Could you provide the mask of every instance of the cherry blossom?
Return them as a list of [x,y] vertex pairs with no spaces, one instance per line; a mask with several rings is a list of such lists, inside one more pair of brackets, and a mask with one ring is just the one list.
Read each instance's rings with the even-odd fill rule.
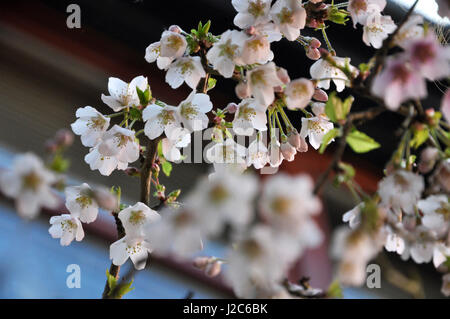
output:
[[265,112],[265,108],[258,103],[254,98],[250,98],[242,100],[237,107],[237,111],[235,113],[233,122],[233,129],[236,134],[241,135],[252,135],[255,129],[259,131],[267,131],[267,118]]
[[113,264],[117,266],[121,266],[130,258],[134,265],[135,269],[140,270],[145,269],[146,261],[148,254],[152,252],[152,248],[149,242],[145,240],[135,238],[131,238],[127,235],[110,245],[110,258]]
[[228,138],[224,141],[216,143],[206,151],[206,158],[211,162],[215,164],[236,164],[245,165],[246,163],[245,159],[247,152],[246,148],[237,143],[231,138]]
[[247,162],[247,166],[251,166],[253,165],[256,169],[260,169],[264,167],[269,161],[269,153],[267,148],[262,141],[258,138],[257,138],[249,145],[248,149]]
[[32,219],[36,217],[40,211],[42,207],[49,208],[56,208],[58,201],[56,194],[52,194],[51,185],[56,182],[56,177],[51,171],[47,170],[41,160],[35,155],[31,153],[19,155],[15,158],[11,170],[0,171],[0,189],[3,194],[7,196],[15,199],[16,209],[20,216],[27,219]]
[[268,23],[260,24],[254,26],[255,34],[265,36],[269,42],[270,43],[279,41],[282,39],[282,35],[277,25],[271,22]]
[[312,216],[320,213],[321,205],[319,199],[312,194],[313,186],[313,181],[308,175],[301,175],[293,177],[280,173],[275,176],[271,177],[264,185],[259,205],[262,217],[275,227],[295,233],[297,233],[300,226]]
[[425,199],[418,202],[417,206],[423,214],[422,221],[423,225],[431,230],[436,230],[434,231],[440,232],[448,230],[449,225],[450,221],[450,204],[447,195],[431,195]]
[[264,64],[272,60],[273,60],[274,55],[270,48],[270,44],[267,36],[255,34],[249,37],[244,43],[241,55],[237,60],[240,64],[246,65],[257,64]]
[[387,38],[389,34],[394,32],[397,28],[396,25],[390,16],[383,16],[379,13],[375,13],[368,16],[365,23],[364,27],[363,40],[365,44],[369,46],[371,45],[377,49],[381,48],[383,41]]
[[51,226],[49,230],[50,235],[54,238],[60,238],[60,242],[61,246],[68,246],[73,240],[80,241],[84,238],[84,233],[81,222],[78,218],[68,214],[64,214],[59,216],[51,216],[50,221]]
[[402,210],[405,213],[410,215],[414,214],[414,206],[420,198],[424,187],[423,177],[408,171],[402,170],[398,170],[393,173],[385,177],[378,185],[378,192],[381,199],[381,204],[390,208],[396,213],[400,214]]
[[346,212],[342,217],[343,222],[348,222],[350,227],[350,228],[354,229],[354,228],[358,227],[361,221],[361,210],[364,206],[364,204],[360,203],[352,209]]
[[244,29],[257,24],[269,22],[268,14],[270,9],[271,0],[231,0],[232,4],[238,13],[234,19],[234,24],[240,28]]
[[[312,109],[315,116],[313,117],[302,117],[302,127],[300,133],[301,138],[305,139],[307,136],[309,142],[313,148],[318,149],[322,143],[324,137],[328,132],[334,128],[333,123],[329,121],[329,120],[325,113],[325,104],[321,103],[314,103]],[[334,139],[329,142],[331,143]]]
[[270,105],[274,101],[275,97],[274,92],[274,87],[279,86],[283,84],[278,77],[275,64],[272,62],[257,67],[247,72],[247,81],[252,95],[261,105],[266,106]]
[[412,40],[406,47],[406,53],[409,57],[412,67],[415,71],[417,70],[425,77],[430,80],[435,80],[447,77],[450,75],[450,47],[441,45],[433,31],[428,32],[426,37]]
[[90,106],[85,106],[87,107],[77,109],[76,114],[77,120],[71,124],[72,129],[74,133],[81,136],[81,140],[83,145],[88,147],[92,147],[96,145],[101,139],[101,138],[108,128],[109,127],[110,119],[106,117],[99,112],[94,108]]
[[418,15],[412,15],[405,23],[400,29],[397,33],[394,39],[395,43],[402,48],[406,48],[410,41],[424,37],[423,19],[424,20],[422,16]]
[[140,101],[137,93],[136,86],[142,91],[146,91],[148,84],[147,78],[142,76],[138,76],[133,79],[129,84],[125,82],[120,79],[114,77],[110,77],[108,82],[108,86],[109,96],[102,94],[101,98],[103,102],[117,112],[125,108],[140,105]]
[[268,149],[269,155],[269,162],[270,166],[274,167],[278,167],[282,162],[284,158],[281,151],[280,147],[280,143],[277,138],[273,136],[270,141]]
[[426,85],[425,81],[421,75],[413,69],[411,65],[403,58],[398,59],[390,58],[387,62],[385,69],[378,75],[375,78],[371,90],[374,95],[383,99],[387,107],[392,110],[397,110],[401,103],[410,99],[420,99],[425,97],[427,93]]
[[198,216],[198,222],[204,234],[211,235],[218,235],[225,223],[232,225],[235,229],[239,229],[247,225],[251,220],[253,216],[252,201],[257,189],[257,185],[255,177],[249,174],[239,174],[230,170],[220,170],[206,178],[201,179],[195,188],[185,200],[185,207]]
[[143,110],[142,117],[145,122],[144,131],[148,138],[153,139],[157,138],[164,132],[167,136],[171,135],[171,131],[175,129],[180,127],[181,125],[177,107],[165,104],[162,106],[155,104],[150,104]]
[[244,43],[248,37],[245,33],[239,31],[233,30],[228,30],[221,35],[220,40],[215,43],[212,48],[208,51],[207,56],[208,61],[212,64],[214,69],[218,71],[220,74],[226,78],[230,78],[233,74],[235,67],[237,59],[241,56]]
[[161,212],[162,217],[158,222],[148,225],[146,229],[146,238],[152,245],[157,253],[166,255],[172,253],[180,257],[186,257],[190,256],[194,253],[203,249],[202,235],[201,232],[196,215],[192,214],[192,212],[182,208],[166,207]]
[[[311,78],[317,80],[317,87],[327,90],[330,88],[330,82],[332,79],[336,86],[336,90],[339,92],[343,91],[346,85],[349,80],[343,71],[333,66],[328,62],[324,59],[320,59],[313,64],[310,69]],[[350,58],[332,57],[336,64],[342,67],[346,67],[348,65],[350,72],[354,73],[358,71],[354,66],[350,65]]]
[[196,93],[194,90],[185,100],[180,103],[177,109],[179,119],[183,123],[184,127],[190,131],[200,131],[207,128],[209,122],[208,118],[209,117],[205,114],[211,111],[213,106],[210,100],[209,95],[201,93]]
[[180,58],[185,53],[187,46],[187,42],[184,36],[178,33],[170,31],[163,31],[160,42],[160,56],[168,58]]
[[354,27],[358,23],[365,25],[368,17],[371,13],[379,13],[385,8],[386,4],[386,0],[350,0],[347,9],[349,11],[353,21]]
[[315,92],[313,83],[309,80],[301,78],[303,79],[294,80],[288,84],[285,90],[287,108],[291,109],[295,109],[299,108],[302,109],[306,107],[311,100]]
[[146,49],[145,58],[146,62],[152,63],[156,61],[159,69],[163,69],[163,70],[167,69],[174,59],[175,58],[163,57],[162,57],[160,53],[161,51],[161,44],[159,41],[149,45]]
[[193,57],[183,57],[178,59],[171,64],[168,68],[165,79],[168,84],[174,89],[175,89],[181,86],[184,81],[187,85],[195,90],[201,78],[205,78],[206,74],[201,63],[200,57],[196,56]]
[[160,215],[155,211],[149,208],[148,206],[141,202],[139,202],[134,205],[124,209],[119,212],[118,216],[121,221],[125,231],[127,237],[132,238],[141,238],[145,237],[147,224],[154,223],[160,219]]
[[300,29],[304,29],[306,22],[306,12],[301,3],[301,1],[293,0],[277,0],[273,5],[270,11],[270,16],[281,32],[289,41],[293,41],[297,39],[300,35]]
[[170,132],[170,137],[162,139],[161,144],[162,148],[162,152],[165,159],[172,162],[177,162],[182,158],[181,153],[179,149],[185,147],[189,145],[191,141],[191,137],[190,133],[187,129],[179,127],[180,128],[176,128]]
[[68,187],[65,189],[66,203],[66,207],[70,212],[72,216],[79,218],[80,221],[86,223],[90,223],[96,220],[99,210],[99,206],[96,200],[95,193],[88,184],[84,183],[79,186]]

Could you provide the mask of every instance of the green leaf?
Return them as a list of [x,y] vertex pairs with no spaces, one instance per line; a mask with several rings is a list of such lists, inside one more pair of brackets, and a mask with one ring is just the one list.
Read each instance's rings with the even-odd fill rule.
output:
[[349,112],[354,101],[354,97],[349,95],[343,102],[336,94],[336,92],[332,92],[330,95],[328,100],[325,106],[325,110],[326,114],[331,121],[336,123],[342,120],[345,120]]
[[380,147],[380,144],[366,134],[355,129],[351,132],[349,134],[346,139],[347,142],[354,152],[359,153],[365,153],[371,151]]
[[106,271],[107,281],[109,289],[108,295],[111,295],[114,290],[115,290],[117,283],[117,279],[109,273],[109,272],[108,268]]
[[127,283],[125,281],[124,283],[120,283],[116,288],[114,293],[114,297],[117,298],[121,298],[126,294],[130,292],[136,288],[130,286],[133,284],[134,279]]
[[428,127],[425,127],[421,129],[415,129],[413,132],[413,137],[410,142],[410,146],[414,148],[415,149],[419,148],[420,146],[428,140],[429,135],[429,131]]
[[136,85],[136,90],[140,101],[140,105],[145,106],[147,105],[150,99],[150,91],[149,87],[144,91],[143,91],[137,86]]
[[211,24],[211,20],[208,20],[206,24],[203,27],[202,31],[205,36],[209,31]]
[[65,159],[61,154],[56,154],[53,159],[49,166],[49,168],[55,172],[59,173],[63,173],[67,171],[70,166],[70,161],[69,159]]
[[331,298],[343,298],[343,292],[338,280],[334,280],[330,285],[327,290],[327,296]]
[[339,135],[340,131],[338,128],[335,128],[327,132],[323,138],[322,143],[320,147],[319,152],[321,154],[323,154],[330,141]]
[[130,119],[133,120],[140,120],[142,119],[142,115],[141,110],[140,110],[136,108],[131,108],[129,112]]
[[208,84],[207,91],[208,91],[214,88],[217,82],[217,79],[213,78],[214,77],[209,77],[208,80]]
[[171,163],[167,161],[163,161],[161,164],[162,170],[164,174],[168,177],[170,176],[172,169],[172,165]]
[[336,96],[336,92],[332,92],[329,97],[328,101],[326,103],[325,108],[325,112],[327,116],[330,120],[331,121],[335,123],[337,122],[337,119],[335,111],[335,105],[341,100],[337,97]]

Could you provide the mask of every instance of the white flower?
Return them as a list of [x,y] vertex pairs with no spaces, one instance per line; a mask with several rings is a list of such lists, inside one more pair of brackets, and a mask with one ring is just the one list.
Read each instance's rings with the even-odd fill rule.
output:
[[364,26],[363,40],[365,44],[369,46],[371,45],[377,49],[381,48],[383,41],[387,38],[389,34],[394,32],[398,28],[390,16],[383,16],[379,13],[375,13],[368,16],[366,22]]
[[227,140],[216,143],[206,151],[206,157],[210,162],[214,163],[223,164],[223,163],[230,164],[246,164],[245,158],[247,152],[246,148],[241,145],[236,143],[232,138],[225,139]]
[[274,232],[271,228],[260,224],[252,228],[236,245],[236,249],[231,250],[227,258],[227,271],[225,274],[226,278],[233,288],[237,296],[243,298],[264,298],[273,295],[273,291],[287,274],[286,273],[291,262],[299,255],[298,244],[297,240],[278,232]]
[[405,214],[414,215],[414,208],[421,195],[424,188],[424,184],[423,177],[408,171],[398,170],[383,179],[378,185],[378,192],[381,199],[381,204],[390,208],[395,212],[400,214],[402,210]]
[[171,131],[169,137],[162,139],[161,144],[162,148],[162,152],[165,159],[172,162],[177,162],[182,158],[181,153],[179,149],[185,147],[189,145],[191,141],[191,137],[190,133],[187,129],[179,127]]
[[185,200],[185,205],[186,209],[193,212],[198,218],[198,222],[203,232],[208,235],[218,235],[227,222],[235,229],[240,229],[245,226],[252,220],[253,214],[253,207],[252,202],[257,190],[257,184],[256,179],[253,175],[245,174],[239,174],[230,170],[220,170],[206,178],[201,179],[195,188]]
[[269,152],[269,163],[271,167],[279,167],[281,164],[284,158],[281,152],[280,145],[279,141],[278,140],[275,136],[273,136],[270,141],[268,150]]
[[413,69],[411,64],[402,57],[396,59],[392,58],[388,59],[384,70],[375,77],[371,90],[374,95],[383,99],[387,107],[392,110],[397,110],[400,104],[409,99],[421,99],[427,96],[427,92],[426,83],[423,77],[420,73]]
[[149,252],[152,252],[152,247],[151,249],[150,243],[145,240],[131,238],[126,235],[126,236],[113,243],[110,247],[110,258],[113,264],[117,266],[122,266],[130,257],[136,269],[139,270],[144,269],[146,264],[146,260]]
[[100,143],[90,150],[89,154],[85,155],[85,160],[90,166],[92,170],[98,169],[102,175],[109,176],[114,169],[124,170],[128,167],[128,163],[131,163],[135,161],[139,158],[139,146],[135,139],[135,135],[134,131],[115,125],[104,134]]
[[144,131],[148,138],[153,139],[157,138],[164,132],[167,136],[171,135],[171,131],[175,129],[180,127],[180,121],[177,109],[176,107],[164,104],[164,107],[156,104],[150,104],[143,110],[142,117],[145,122]]
[[138,76],[133,79],[129,84],[125,82],[120,79],[112,77],[109,78],[108,85],[109,96],[102,94],[101,98],[103,102],[117,112],[127,107],[130,107],[140,105],[140,101],[137,92],[136,87],[139,87],[140,91],[145,91],[148,86],[147,78],[142,76]]
[[255,34],[261,35],[265,37],[266,37],[269,42],[270,43],[279,41],[282,39],[282,35],[278,27],[278,26],[271,22],[268,23],[260,24],[254,26],[255,30]]
[[177,256],[184,257],[190,256],[194,253],[203,249],[203,245],[198,221],[196,216],[189,211],[182,208],[175,209],[166,207],[161,212],[162,218],[157,222],[148,226],[147,229],[147,240],[152,243],[152,247],[154,247],[155,251],[161,254],[166,254],[173,253]]
[[159,41],[149,45],[146,49],[145,60],[150,63],[152,63],[156,60],[158,68],[163,70],[167,69],[174,59],[173,58],[163,57],[160,55],[161,49],[161,45]]
[[309,80],[301,78],[294,80],[287,84],[285,91],[287,108],[292,109],[298,109],[298,108],[302,109],[306,107],[311,100],[313,96],[315,91],[313,83]]
[[[310,73],[312,78],[318,81],[317,86],[318,88],[322,88],[326,90],[330,89],[330,80],[332,80],[336,86],[336,90],[340,92],[345,89],[346,84],[349,80],[343,71],[333,66],[324,59],[320,59],[312,65],[310,69]],[[354,73],[358,71],[354,66],[350,65],[350,58],[332,57],[336,64],[342,67],[348,65],[350,72]]]
[[207,57],[208,61],[212,64],[214,69],[218,71],[220,74],[226,78],[230,78],[233,74],[235,67],[236,63],[236,59],[241,55],[243,46],[248,37],[245,33],[239,31],[233,30],[228,30],[221,35],[220,40],[215,43],[212,48],[208,50]]
[[434,247],[433,256],[433,263],[435,267],[436,268],[437,268],[447,261],[450,257],[450,247],[447,246],[443,243],[436,243]]
[[119,212],[118,216],[121,221],[125,231],[126,236],[129,238],[142,238],[146,235],[145,231],[148,224],[154,223],[160,219],[160,215],[155,211],[149,208],[148,206],[141,202],[139,202],[134,205],[124,209]]
[[400,29],[397,33],[394,39],[395,43],[402,48],[406,48],[407,44],[412,40],[422,38],[424,35],[424,29],[422,25],[423,23],[423,17],[420,15],[412,15],[404,25]]
[[290,232],[294,234],[301,234],[297,231],[301,225],[312,216],[318,214],[321,208],[321,204],[319,200],[312,192],[314,186],[311,178],[306,175],[299,175],[294,177],[284,174],[278,174],[269,178],[264,185],[261,198],[259,203],[260,211],[264,220],[267,220],[270,224],[279,229]]
[[232,0],[232,4],[235,9],[238,13],[234,19],[234,24],[240,28],[244,29],[257,24],[269,22],[268,14],[270,9],[271,0]]
[[[309,142],[313,148],[318,149],[322,143],[324,137],[328,132],[334,128],[333,123],[329,121],[325,113],[325,105],[322,103],[314,103],[312,108],[313,112],[316,116],[307,118],[305,117],[302,118],[302,125],[300,133],[300,137],[304,138],[308,137]],[[335,140],[333,139],[329,143]]]
[[272,7],[270,11],[270,16],[281,32],[289,41],[293,41],[297,39],[300,35],[300,29],[304,29],[306,22],[306,12],[301,3],[301,0],[277,0]]
[[213,106],[210,100],[209,95],[201,93],[196,93],[194,90],[185,100],[180,103],[177,109],[179,116],[180,121],[183,123],[184,127],[190,131],[200,131],[207,128],[209,120],[206,114],[211,111]]
[[84,233],[81,222],[78,218],[68,214],[64,214],[59,216],[51,216],[50,221],[51,226],[49,230],[50,235],[54,238],[60,238],[60,244],[63,246],[68,246],[73,240],[80,241],[84,238]]
[[365,25],[367,19],[369,15],[375,13],[379,13],[385,8],[386,4],[386,0],[350,0],[347,9],[350,13],[354,26],[358,23]]
[[431,230],[434,230],[438,232],[447,230],[449,226],[450,218],[450,206],[447,195],[431,195],[425,199],[418,202],[417,206],[423,214],[422,221],[423,225]]
[[84,183],[79,186],[68,187],[65,189],[66,203],[66,207],[70,212],[72,216],[79,218],[81,222],[90,223],[96,220],[99,210],[99,206],[97,202],[93,191],[88,184]]
[[240,64],[246,65],[257,64],[264,64],[274,59],[274,55],[270,48],[270,44],[267,36],[255,34],[250,37],[245,41],[241,55],[236,61]]
[[259,138],[257,138],[248,146],[247,166],[249,166],[253,165],[256,169],[260,169],[264,167],[269,161],[269,155],[267,147],[264,144]]
[[260,105],[256,100],[252,98],[242,100],[239,104],[233,120],[233,129],[236,134],[241,135],[252,135],[255,129],[259,131],[267,131],[267,119],[265,111],[265,108]]
[[187,42],[184,36],[178,33],[170,31],[164,31],[161,38],[160,43],[160,56],[168,58],[180,58],[185,53],[187,46]]
[[406,245],[405,241],[401,236],[396,233],[389,227],[388,229],[387,227],[387,233],[385,242],[384,246],[387,251],[391,252],[395,252],[400,255],[403,255],[405,251],[406,247],[405,245]]
[[165,79],[168,84],[174,89],[175,89],[181,86],[184,81],[187,85],[195,90],[201,78],[205,77],[206,75],[201,63],[200,57],[196,56],[193,57],[189,56],[187,57],[182,57],[173,62],[168,68]]
[[31,153],[25,153],[17,156],[14,160],[12,169],[0,172],[0,189],[4,195],[15,199],[15,203],[17,211],[21,217],[29,219],[36,217],[42,207],[51,208],[56,208],[58,201],[56,195],[52,193],[51,185],[56,182],[56,177],[52,172],[46,169],[40,158]]
[[251,93],[256,100],[262,105],[266,107],[270,105],[274,101],[275,97],[274,91],[274,87],[284,85],[278,77],[275,64],[272,62],[268,63],[257,67],[247,72],[247,82],[249,86]]
[[358,227],[361,221],[361,210],[364,206],[364,203],[360,203],[352,209],[345,213],[342,217],[343,222],[348,222],[350,227],[350,228],[354,229],[354,228]]
[[85,106],[87,107],[77,109],[76,114],[77,120],[70,125],[74,133],[81,136],[81,140],[83,145],[88,147],[92,147],[96,145],[100,140],[106,130],[109,126],[110,118],[104,116],[94,108],[90,106]]

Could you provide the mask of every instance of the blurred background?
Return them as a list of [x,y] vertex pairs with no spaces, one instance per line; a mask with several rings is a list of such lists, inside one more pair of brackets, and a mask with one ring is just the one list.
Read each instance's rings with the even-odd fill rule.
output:
[[[173,91],[164,81],[165,73],[144,60],[145,48],[151,43],[159,40],[162,31],[176,23],[187,32],[201,21],[212,20],[211,32],[216,35],[232,27],[235,13],[230,0],[166,1],[135,0],[67,1],[63,0],[45,1],[16,1],[0,2],[0,169],[9,166],[15,154],[30,151],[45,157],[43,145],[59,128],[67,128],[74,121],[76,108],[91,105],[106,114],[110,109],[100,101],[100,95],[107,92],[108,76],[118,77],[128,82],[137,75],[147,76],[154,95],[170,104],[176,105],[190,93],[187,85]],[[97,298],[101,296],[105,280],[105,272],[109,265],[109,244],[117,239],[112,217],[105,213],[87,229],[87,236],[81,243],[75,242],[68,247],[62,247],[48,235],[48,215],[61,212],[45,212],[38,221],[23,222],[15,213],[11,202],[0,196],[0,298]],[[231,291],[220,278],[210,279],[191,267],[189,262],[155,256],[149,267],[135,276],[135,289],[126,298],[184,298],[191,290],[195,298],[233,297]],[[386,113],[360,129],[388,146],[363,156],[356,156],[347,150],[344,160],[352,163],[358,170],[357,179],[365,189],[374,192],[383,168],[398,140],[392,133],[402,120],[395,115]],[[382,289],[346,289],[343,294],[348,298],[408,298],[412,296],[390,283],[388,269],[398,269],[402,274],[420,279],[424,285],[426,297],[440,297],[440,278],[431,265],[418,266],[412,263],[402,263],[396,255],[384,253],[382,269]],[[67,154],[71,160],[70,178],[72,182],[122,186],[125,202],[134,203],[138,198],[138,181],[118,171],[107,179],[89,168],[83,159],[87,151],[78,138]],[[329,36],[339,56],[350,56],[354,66],[367,61],[375,50],[363,44],[361,27],[355,30],[349,22],[347,26],[335,25],[329,29]],[[328,241],[323,246],[306,254],[293,269],[294,277],[309,276],[313,286],[326,288],[332,279],[332,263],[328,257]],[[323,193],[325,208],[318,221],[329,238],[333,228],[340,224],[342,214],[355,205],[348,193],[327,185]],[[282,41],[273,45],[277,65],[288,69],[291,78],[308,77],[311,61],[306,58],[302,47],[296,43]],[[333,149],[332,145],[324,156],[320,156],[314,151],[298,155],[293,163],[284,163],[282,169],[292,173],[307,172],[315,178],[325,169]],[[163,181],[169,191],[180,187],[186,193],[194,184],[196,179],[209,170],[205,164],[181,164],[175,165],[171,178]],[[215,107],[224,108],[228,102],[236,101],[233,81],[220,81],[210,94]],[[82,276],[81,289],[70,289],[66,287],[67,267],[71,264],[80,264]],[[81,29],[69,29],[66,24],[67,5],[77,3],[81,9]],[[439,108],[442,85],[438,83],[430,83],[427,107]],[[401,4],[406,1],[390,1],[385,12],[398,21],[405,11]],[[223,256],[224,246],[218,241],[207,244],[204,255]],[[435,19],[433,0],[420,0],[430,19]],[[359,100],[355,107],[361,109],[371,106],[369,101]],[[289,115],[300,129],[300,116],[294,112]],[[320,34],[306,29],[304,35],[315,36],[322,40]]]

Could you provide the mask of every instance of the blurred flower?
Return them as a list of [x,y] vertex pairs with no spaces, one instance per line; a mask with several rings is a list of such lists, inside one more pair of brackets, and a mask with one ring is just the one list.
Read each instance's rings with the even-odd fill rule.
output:
[[96,220],[99,210],[99,206],[97,202],[93,191],[88,184],[84,183],[79,186],[68,187],[65,189],[66,203],[66,207],[70,212],[72,216],[79,218],[81,222],[90,223]]
[[412,15],[407,21],[400,29],[397,33],[394,39],[395,43],[396,44],[401,47],[404,48],[413,40],[422,38],[424,35],[424,29],[422,25],[424,18],[420,15]]
[[306,79],[298,79],[294,80],[288,84],[285,90],[287,107],[290,109],[295,109],[299,108],[302,109],[306,107],[311,100],[315,92],[314,87],[311,81]]
[[385,8],[386,4],[386,0],[350,0],[347,9],[350,13],[354,26],[358,23],[365,25],[367,19],[370,14],[375,13],[380,13]]

